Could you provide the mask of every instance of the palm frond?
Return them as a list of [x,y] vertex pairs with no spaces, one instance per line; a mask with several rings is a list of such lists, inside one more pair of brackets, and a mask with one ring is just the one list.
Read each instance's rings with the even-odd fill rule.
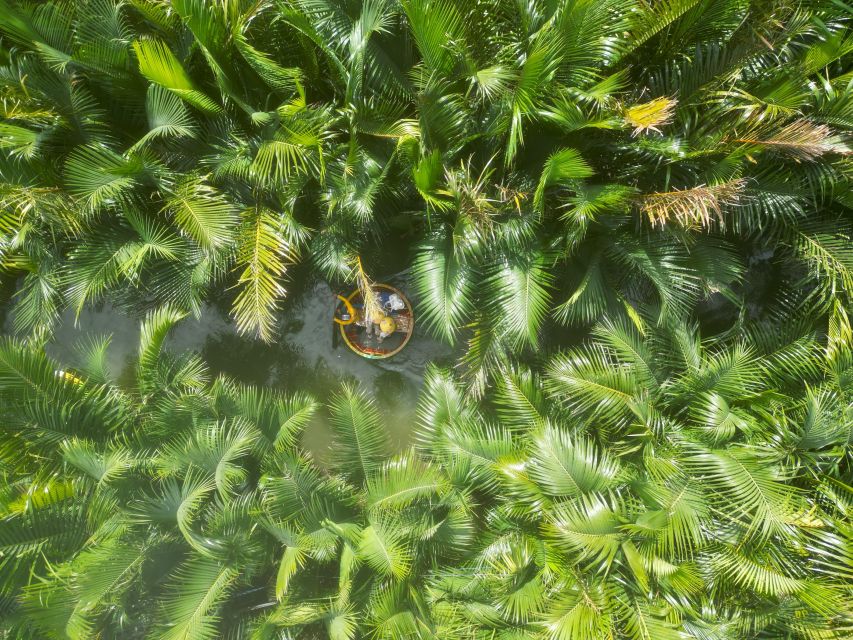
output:
[[193,176],[189,176],[176,185],[175,189],[167,196],[165,209],[172,217],[179,230],[194,241],[202,250],[213,251],[228,246],[233,239],[237,224],[237,214],[234,207],[223,194],[200,178]]
[[848,229],[843,227],[830,229],[820,224],[812,224],[797,233],[795,246],[797,253],[803,257],[808,265],[811,273],[821,284],[823,288],[831,294],[841,290],[851,291],[853,286],[853,253],[850,248],[850,234]]
[[126,158],[106,148],[94,146],[83,146],[78,148],[69,156],[65,166],[65,182],[70,192],[81,199],[92,209],[123,204],[129,196],[131,191],[138,185],[143,172],[143,165],[138,159]]
[[570,503],[562,504],[549,513],[549,521],[546,526],[547,535],[553,538],[554,544],[571,552],[576,552],[580,561],[593,561],[607,568],[611,565],[620,549],[624,534],[620,529],[620,513],[600,497],[593,494]]
[[368,565],[380,574],[400,580],[406,577],[410,570],[411,562],[411,552],[397,529],[390,524],[382,521],[375,521],[362,531],[357,553]]
[[746,184],[745,179],[740,178],[715,185],[694,187],[686,189],[645,194],[639,197],[639,207],[653,225],[662,225],[673,221],[688,227],[696,225],[709,227],[714,220],[721,221],[724,207],[735,205],[740,201],[741,194]]
[[506,328],[509,338],[517,345],[525,344],[535,347],[538,343],[538,334],[550,308],[551,297],[549,291],[552,280],[545,255],[535,253],[525,261],[506,261],[499,265],[486,281],[486,286],[491,289],[495,317],[500,325]]
[[219,636],[218,625],[221,618],[219,608],[231,590],[237,576],[237,572],[212,558],[197,557],[189,560],[177,570],[170,581],[169,590],[162,603],[163,613],[169,625],[161,631],[163,640],[210,640]]
[[139,375],[143,378],[151,376],[157,370],[163,345],[170,330],[188,314],[168,306],[167,306],[149,313],[146,317],[141,327],[138,366]]
[[238,282],[242,289],[234,300],[232,311],[239,331],[253,333],[266,342],[271,341],[275,334],[275,313],[281,300],[286,294],[283,282],[288,265],[298,260],[300,242],[304,241],[304,233],[292,217],[286,214],[277,216],[265,209],[244,211],[238,242],[237,269],[242,269]]
[[500,371],[495,377],[495,390],[493,398],[497,414],[503,423],[512,427],[529,427],[540,423],[545,420],[548,413],[548,405],[542,392],[540,377],[533,371],[520,367],[515,369],[506,368]]
[[784,481],[784,477],[777,468],[742,450],[698,452],[689,462],[691,470],[700,477],[704,484],[716,492],[720,499],[725,500],[727,516],[744,526],[751,535],[763,540],[772,535],[790,533],[791,516],[797,504],[798,490]]
[[374,402],[361,391],[345,385],[341,391],[333,396],[330,402],[330,421],[339,445],[334,452],[335,464],[344,474],[356,481],[363,480],[371,476],[374,471],[378,469],[387,452],[387,438],[381,423],[380,415]]
[[126,472],[132,468],[136,461],[128,450],[119,446],[106,450],[99,450],[90,441],[75,439],[64,440],[61,446],[62,455],[64,460],[87,475],[97,484],[106,484],[120,477]]
[[183,102],[174,94],[155,83],[149,86],[146,98],[146,112],[149,130],[131,149],[136,149],[155,140],[162,138],[194,138],[197,134],[197,130],[194,120]]
[[737,137],[734,141],[751,147],[764,148],[789,156],[802,161],[813,161],[827,153],[849,153],[849,149],[842,144],[828,126],[821,124],[815,124],[806,120],[797,120],[776,131],[764,133],[756,132]]
[[674,98],[661,97],[646,103],[632,105],[624,109],[623,116],[628,125],[633,126],[633,135],[637,136],[648,131],[654,131],[661,134],[659,127],[669,124],[672,120],[677,102]]
[[629,369],[616,363],[602,346],[591,346],[556,356],[550,363],[547,369],[547,383],[553,395],[577,411],[614,417],[628,410],[639,390],[637,380]]
[[439,499],[449,489],[447,481],[438,469],[419,460],[410,453],[397,458],[384,465],[379,472],[367,480],[367,500],[369,509],[380,512],[402,509],[415,502],[433,498]]
[[5,123],[0,123],[0,149],[7,149],[11,153],[13,157],[19,157],[23,159],[33,159],[38,155],[40,135],[37,131],[33,131],[27,128]]
[[195,470],[212,477],[219,493],[224,498],[233,493],[238,485],[246,481],[246,472],[241,463],[241,459],[249,453],[257,436],[257,432],[245,421],[237,419],[230,422],[223,421],[204,428],[197,429],[189,439],[180,439],[166,446],[159,452],[158,465],[160,473],[165,476],[191,473]]
[[554,76],[562,59],[559,35],[555,31],[543,30],[533,41],[520,69],[517,82],[511,94],[508,107],[510,124],[505,153],[505,164],[509,167],[523,144],[523,131],[524,121],[533,116],[540,96]]
[[532,479],[540,485],[547,494],[554,496],[575,497],[587,494],[606,491],[613,488],[619,480],[619,464],[603,451],[599,451],[590,441],[578,436],[572,437],[568,431],[554,426],[548,426],[532,440],[531,464],[529,474]]
[[459,331],[474,310],[472,269],[453,247],[453,237],[448,234],[427,242],[421,247],[413,264],[413,283],[422,301],[419,305],[426,326],[452,344]]
[[453,3],[442,0],[408,0],[403,3],[403,8],[409,21],[409,24],[425,67],[431,72],[438,72],[446,74],[452,72],[457,56],[456,50],[464,39],[464,33],[462,16]]
[[561,37],[562,58],[561,63],[567,83],[571,86],[587,80],[600,68],[616,62],[623,44],[619,35],[624,32],[627,26],[627,17],[622,8],[621,0],[608,0],[601,2],[590,0],[581,1],[563,5],[556,18],[556,25]]
[[215,114],[221,112],[221,107],[213,100],[197,89],[195,85],[174,54],[163,41],[150,39],[148,40],[137,40],[133,42],[133,48],[136,54],[140,71],[146,78],[172,92],[176,95],[204,112]]
[[575,149],[566,148],[551,154],[545,163],[534,198],[534,206],[541,211],[544,205],[544,196],[546,188],[556,184],[562,184],[575,180],[590,177],[594,173],[591,167]]

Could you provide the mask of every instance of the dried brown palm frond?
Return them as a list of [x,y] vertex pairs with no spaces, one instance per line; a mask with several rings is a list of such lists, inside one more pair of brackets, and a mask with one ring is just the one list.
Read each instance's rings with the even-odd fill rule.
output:
[[633,105],[624,109],[623,114],[624,120],[634,128],[632,136],[636,136],[650,130],[660,133],[660,127],[671,122],[677,102],[676,98],[660,97],[649,102]]
[[710,226],[712,219],[721,219],[723,206],[739,203],[746,181],[743,177],[726,182],[709,186],[703,185],[688,189],[646,194],[639,197],[639,208],[649,219],[653,225],[662,225],[674,221],[686,226],[699,225],[705,227]]
[[355,273],[357,286],[361,294],[364,305],[363,311],[365,319],[376,321],[384,315],[378,296],[375,291],[374,284],[364,271],[360,257],[356,257]]
[[839,153],[850,153],[849,149],[840,143],[832,130],[828,126],[801,119],[793,122],[773,133],[765,131],[754,131],[735,139],[735,142],[770,148],[799,160],[812,161],[826,153],[834,152]]

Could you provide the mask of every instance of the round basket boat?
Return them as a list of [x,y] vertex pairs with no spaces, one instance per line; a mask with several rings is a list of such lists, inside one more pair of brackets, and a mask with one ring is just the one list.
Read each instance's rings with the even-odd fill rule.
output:
[[[407,298],[397,288],[384,284],[374,284],[373,288],[387,316],[393,320],[393,332],[381,340],[377,336],[369,335],[361,320],[361,311],[363,307],[363,300],[360,290],[355,290],[348,297],[338,296],[339,300],[335,313],[335,321],[339,326],[341,335],[346,345],[358,355],[371,359],[383,359],[392,357],[401,351],[412,337],[414,329],[414,317],[411,305]],[[393,309],[390,303],[395,294],[405,305],[400,309]]]

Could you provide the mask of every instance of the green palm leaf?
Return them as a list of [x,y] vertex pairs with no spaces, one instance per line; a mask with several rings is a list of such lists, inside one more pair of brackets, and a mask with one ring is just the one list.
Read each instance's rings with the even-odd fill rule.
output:
[[544,165],[534,197],[534,206],[541,211],[544,206],[544,200],[545,190],[551,186],[585,178],[592,176],[594,172],[590,166],[576,150],[568,148],[553,153],[549,156]]
[[216,189],[197,177],[191,176],[180,182],[172,192],[167,196],[165,209],[171,216],[179,230],[194,241],[202,250],[213,251],[228,246],[233,239],[237,224],[237,214],[232,204]]
[[454,48],[447,46],[449,40],[460,45],[463,40],[464,34],[462,17],[452,3],[441,0],[411,0],[403,2],[403,8],[408,18],[411,29],[426,68],[431,71],[442,72],[446,74],[452,71],[455,60]]
[[345,385],[341,391],[333,396],[330,402],[330,423],[334,430],[338,445],[333,453],[335,466],[354,481],[360,481],[370,477],[379,466],[387,454],[388,447],[386,433],[381,423],[381,418],[374,401],[361,391]]
[[460,329],[474,310],[472,269],[454,249],[452,237],[448,235],[443,238],[437,238],[427,242],[420,249],[412,267],[413,282],[421,301],[419,305],[425,325],[447,341],[453,343]]
[[242,269],[237,285],[242,287],[233,304],[232,311],[239,331],[253,333],[267,343],[275,336],[275,312],[286,292],[282,282],[288,266],[297,260],[300,243],[304,236],[291,216],[285,215],[277,216],[267,209],[245,211],[238,241],[237,269]]
[[762,540],[776,534],[780,535],[791,534],[792,515],[799,504],[799,492],[796,487],[784,482],[785,476],[774,466],[744,451],[729,450],[698,453],[689,460],[690,469],[697,476],[724,501],[726,514],[734,521],[742,524],[750,535]]
[[439,500],[449,487],[446,479],[440,471],[431,465],[427,465],[412,455],[408,454],[395,459],[383,466],[379,472],[367,480],[367,501],[369,509],[377,511],[396,510],[407,507],[413,503],[432,498]]
[[510,164],[523,144],[523,122],[534,115],[538,101],[556,72],[562,59],[561,43],[555,31],[543,29],[534,40],[520,70],[518,80],[510,97],[509,110],[510,127],[505,154],[505,163]]
[[613,489],[619,483],[620,469],[619,464],[605,452],[600,450],[588,440],[577,436],[573,438],[567,431],[549,425],[537,436],[533,438],[531,462],[529,473],[531,478],[540,485],[545,493],[554,496],[574,497]]
[[506,328],[509,338],[517,345],[526,344],[536,348],[541,327],[549,311],[551,298],[549,290],[552,279],[545,256],[538,252],[522,261],[507,261],[499,265],[485,283],[490,289],[494,307],[493,313],[500,325]]
[[600,583],[595,583],[589,587],[575,582],[567,592],[554,600],[550,605],[544,621],[550,637],[554,640],[596,640],[613,635],[614,620],[609,613],[610,609],[609,605],[610,595],[606,586]]
[[639,390],[638,381],[630,369],[615,362],[607,351],[601,346],[595,345],[555,357],[548,366],[548,384],[557,398],[562,400],[570,407],[584,413],[600,414],[605,417],[615,418],[630,409]]
[[[82,629],[91,634],[99,616],[135,582],[147,557],[146,548],[110,541],[105,544],[85,551],[76,558],[73,565],[75,573],[74,590],[76,605],[67,625],[67,630]],[[83,634],[76,635],[69,633],[72,638],[82,640],[87,636]]]
[[188,314],[168,306],[167,306],[149,313],[142,324],[140,338],[138,366],[138,373],[141,378],[150,377],[157,369],[163,345],[170,330]]
[[246,481],[246,471],[240,461],[252,450],[257,433],[246,421],[236,419],[229,423],[225,421],[202,428],[196,429],[189,439],[181,439],[163,447],[159,454],[158,465],[162,475],[182,475],[196,470],[212,478],[220,495],[224,498],[233,493],[238,485]]
[[97,209],[103,206],[116,205],[125,202],[134,188],[138,185],[143,172],[143,165],[139,160],[125,158],[106,148],[93,146],[84,146],[76,149],[69,157],[65,166],[65,181],[70,192],[81,199],[92,209]]
[[61,446],[62,454],[65,461],[87,475],[99,485],[109,483],[119,478],[132,468],[136,462],[131,452],[120,446],[101,451],[88,441],[76,439],[64,440]]
[[196,88],[193,82],[178,60],[165,43],[157,40],[137,40],[132,43],[138,60],[140,72],[149,80],[163,87],[202,111],[209,113],[219,113],[222,109],[217,103]]
[[404,579],[409,573],[412,561],[411,552],[402,536],[393,525],[381,521],[377,521],[362,531],[358,548],[357,554],[369,566],[380,574],[397,579]]
[[221,618],[219,608],[231,590],[237,575],[236,571],[211,558],[196,557],[186,562],[176,571],[171,580],[168,594],[162,604],[163,612],[168,624],[157,636],[163,640],[209,640],[219,636],[218,624]]
[[517,369],[503,369],[495,377],[495,383],[496,387],[493,400],[499,417],[504,424],[513,427],[526,428],[543,422],[548,412],[548,408],[541,387],[541,382],[537,374],[529,369],[519,368]]
[[194,138],[197,134],[197,128],[188,110],[184,104],[177,96],[158,85],[154,84],[149,86],[146,98],[146,110],[149,131],[131,148],[135,149],[160,138]]

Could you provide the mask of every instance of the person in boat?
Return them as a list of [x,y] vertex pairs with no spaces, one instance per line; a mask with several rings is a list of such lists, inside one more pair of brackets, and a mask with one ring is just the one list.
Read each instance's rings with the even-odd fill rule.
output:
[[369,319],[366,314],[355,323],[361,326],[364,326],[368,337],[376,337],[380,343],[386,338],[394,333],[398,328],[398,324],[394,317],[397,312],[405,308],[405,304],[397,294],[380,294],[381,311],[375,312]]

